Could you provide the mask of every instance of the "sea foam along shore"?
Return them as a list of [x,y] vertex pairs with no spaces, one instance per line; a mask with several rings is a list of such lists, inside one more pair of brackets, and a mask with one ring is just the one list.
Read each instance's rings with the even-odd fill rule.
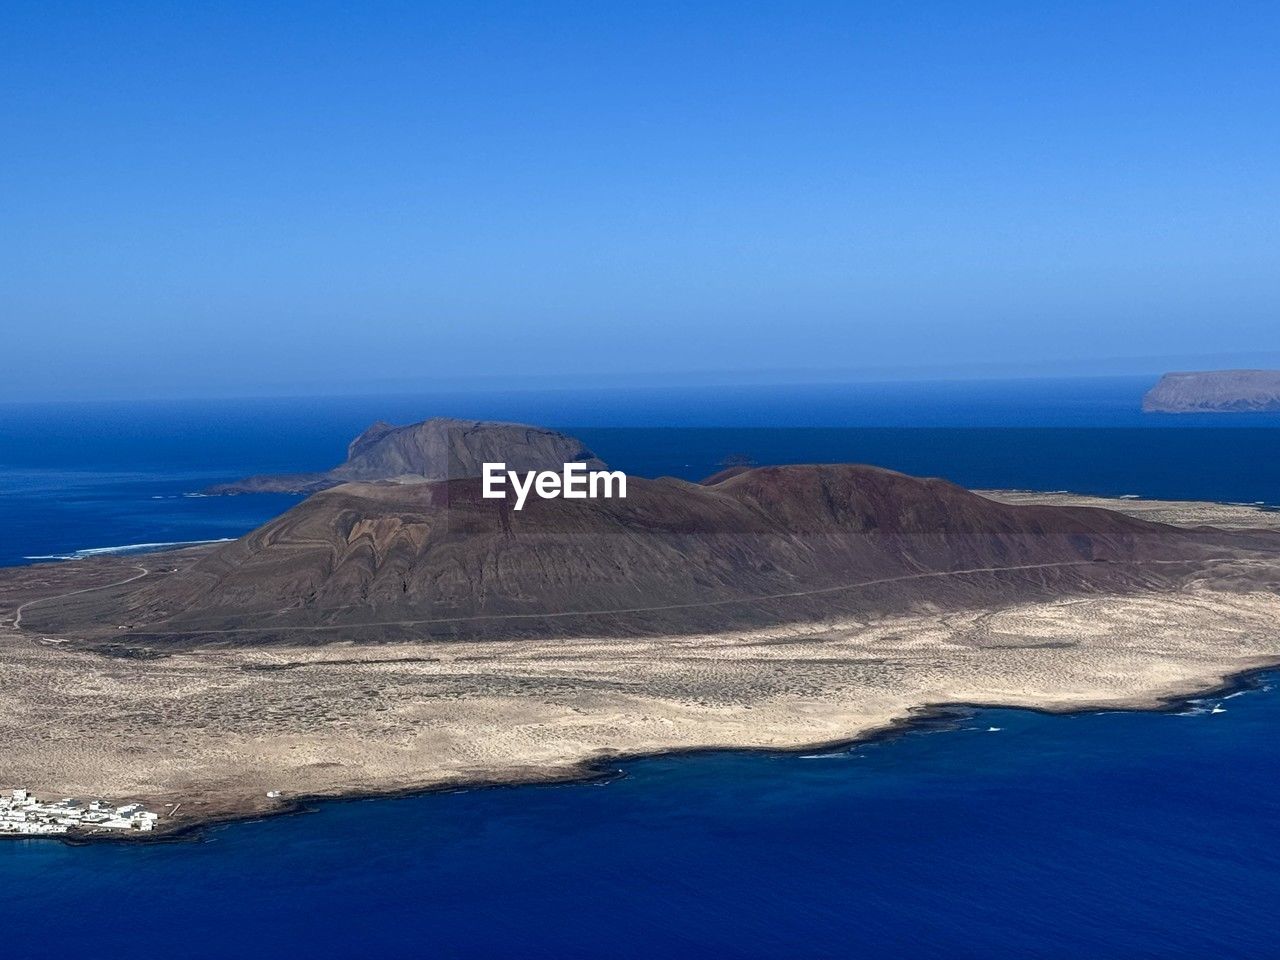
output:
[[230,542],[235,538],[223,537],[213,539],[143,543],[104,547],[78,549],[66,553],[42,555],[29,555],[23,557],[27,560],[74,560],[100,556],[141,554],[208,544]]

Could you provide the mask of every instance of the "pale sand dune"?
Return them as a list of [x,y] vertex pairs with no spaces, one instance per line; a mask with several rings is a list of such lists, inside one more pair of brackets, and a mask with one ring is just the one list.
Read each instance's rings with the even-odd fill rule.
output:
[[1280,510],[1265,510],[1256,505],[1132,498],[1112,498],[1070,493],[1050,493],[1030,491],[995,490],[975,490],[978,494],[998,502],[1017,505],[1082,506],[1103,508],[1150,521],[1185,526],[1207,525],[1244,529],[1280,529]]
[[218,650],[140,661],[70,650],[9,631],[0,635],[0,721],[4,779],[46,795],[90,795],[184,804],[166,826],[270,810],[267,789],[295,796],[393,792],[469,782],[531,780],[573,776],[609,756],[706,747],[791,748],[867,735],[932,706],[954,703],[1007,704],[1061,710],[1108,706],[1157,706],[1162,698],[1203,690],[1240,671],[1280,662],[1280,596],[1262,591],[1236,593],[1194,588],[1177,593],[1090,597],[960,614],[904,617],[868,623],[830,623],[759,632],[623,641],[443,643]]

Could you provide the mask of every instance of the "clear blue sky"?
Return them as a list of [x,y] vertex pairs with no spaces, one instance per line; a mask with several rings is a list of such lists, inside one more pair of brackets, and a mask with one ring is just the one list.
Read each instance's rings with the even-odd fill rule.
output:
[[1271,3],[753,3],[5,3],[0,31],[0,306],[5,366],[0,398],[345,392],[535,377],[578,379],[725,376],[1042,374],[1174,365],[1276,362],[1280,345],[1280,8]]

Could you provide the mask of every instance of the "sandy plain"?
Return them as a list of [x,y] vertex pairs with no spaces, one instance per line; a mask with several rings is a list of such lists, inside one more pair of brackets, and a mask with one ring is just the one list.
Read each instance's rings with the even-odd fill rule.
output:
[[[1064,711],[1097,708],[1152,708],[1216,687],[1242,672],[1280,664],[1280,593],[1258,582],[1280,583],[1280,558],[1272,578],[1251,570],[1234,582],[1230,568],[1176,591],[1087,596],[984,610],[811,623],[767,630],[643,639],[358,644],[207,650],[152,657],[103,656],[11,626],[25,603],[137,575],[146,557],[101,559],[6,571],[0,587],[0,788],[24,786],[41,795],[137,800],[162,813],[162,835],[213,821],[287,810],[302,798],[384,794],[483,783],[580,778],[622,756],[704,748],[799,748],[875,735],[948,704],[994,704]],[[1280,528],[1280,514],[1250,507],[988,492],[1014,502],[1088,503],[1167,522]]]

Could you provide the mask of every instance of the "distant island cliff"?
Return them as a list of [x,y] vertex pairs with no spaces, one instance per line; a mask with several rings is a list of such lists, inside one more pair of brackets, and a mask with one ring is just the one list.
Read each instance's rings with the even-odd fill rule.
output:
[[1143,398],[1143,411],[1163,413],[1218,412],[1223,413],[1280,411],[1280,371],[1262,370],[1226,370],[1216,371],[1167,373]]

